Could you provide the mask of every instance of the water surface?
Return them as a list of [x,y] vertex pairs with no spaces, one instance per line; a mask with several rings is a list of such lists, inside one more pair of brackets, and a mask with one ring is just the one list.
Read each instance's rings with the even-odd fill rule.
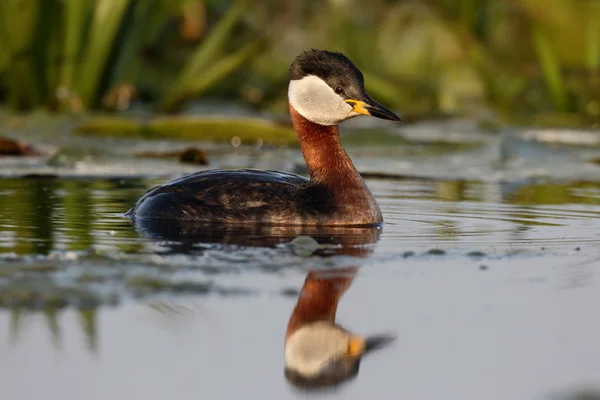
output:
[[337,237],[320,236],[324,253],[339,251],[339,242],[360,244],[363,250],[326,257],[308,257],[290,243],[299,232],[228,231],[189,240],[145,237],[121,214],[158,179],[0,178],[0,257],[4,260],[0,276],[0,369],[2,398],[27,399],[53,392],[66,399],[119,397],[161,399],[174,393],[212,398],[255,397],[291,398],[304,397],[283,378],[283,340],[286,324],[307,271],[349,265],[361,266],[359,274],[341,301],[337,320],[359,333],[394,332],[398,341],[363,361],[358,378],[332,391],[346,398],[515,398],[541,398],[597,387],[600,354],[596,351],[600,328],[591,305],[600,302],[597,272],[600,267],[600,184],[589,182],[496,184],[473,181],[404,179],[368,181],[382,208],[387,224],[374,236],[355,232]]
[[[524,140],[525,135],[471,133],[462,125],[455,129],[425,126],[408,129],[404,137],[397,132],[344,135],[343,141],[381,206],[386,223],[381,230],[216,229],[136,227],[121,216],[149,187],[202,167],[178,164],[175,160],[138,159],[132,155],[139,151],[176,149],[189,144],[87,138],[33,129],[30,137],[61,150],[49,159],[1,159],[0,177],[0,399],[28,399],[52,395],[66,400],[120,398],[154,400],[173,396],[213,398],[307,398],[284,378],[283,344],[287,324],[308,271],[358,267],[358,273],[340,302],[336,321],[357,334],[392,333],[397,341],[365,358],[355,379],[316,395],[337,394],[343,398],[480,399],[550,399],[600,391],[598,339],[600,331],[595,304],[600,303],[600,166],[587,161],[600,153],[595,147],[554,147]],[[231,147],[206,144],[212,168],[251,167],[304,172],[297,149],[269,149],[258,146]],[[321,243],[316,249],[306,235]],[[434,144],[436,138],[453,139]]]

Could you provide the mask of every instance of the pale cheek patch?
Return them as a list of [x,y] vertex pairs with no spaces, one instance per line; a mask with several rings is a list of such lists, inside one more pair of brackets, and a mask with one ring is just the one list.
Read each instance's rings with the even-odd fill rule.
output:
[[352,106],[347,103],[338,95],[321,79],[313,75],[309,75],[299,80],[292,80],[289,85],[288,96],[290,104],[304,117],[313,122],[323,125],[336,125],[343,121],[356,115],[352,110]]
[[337,356],[343,355],[349,345],[349,335],[341,330],[330,325],[326,322],[319,321],[300,328],[287,339],[284,350],[286,367],[296,371],[305,376],[315,376],[321,371],[322,367]]

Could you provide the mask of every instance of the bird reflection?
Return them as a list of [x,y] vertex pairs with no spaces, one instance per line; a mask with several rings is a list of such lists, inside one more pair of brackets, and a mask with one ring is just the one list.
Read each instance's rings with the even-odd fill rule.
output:
[[[284,349],[284,374],[289,383],[298,388],[307,389],[319,389],[338,385],[349,381],[357,376],[361,359],[373,350],[384,347],[393,341],[394,337],[390,335],[363,336],[353,333],[336,323],[335,318],[339,300],[354,280],[360,267],[360,261],[370,255],[374,249],[373,245],[378,241],[381,231],[380,227],[325,227],[303,226],[240,226],[192,224],[181,221],[164,221],[139,219],[135,221],[137,231],[147,237],[169,241],[166,245],[171,252],[188,253],[201,251],[196,245],[214,243],[229,245],[271,247],[285,242],[294,246],[307,241],[299,241],[299,237],[308,237],[316,242],[307,256],[315,258],[331,257],[336,255],[351,256],[352,264],[329,270],[312,268],[308,272],[287,326]],[[305,252],[294,249],[297,255]]]
[[[279,244],[288,243],[300,236],[309,236],[315,240],[321,245],[330,245],[342,247],[334,253],[352,256],[364,256],[372,252],[372,248],[364,246],[376,243],[381,232],[381,227],[328,227],[306,226],[248,225],[203,224],[187,221],[168,221],[149,219],[135,219],[135,228],[139,233],[148,238],[170,241],[164,245],[168,247],[167,253],[185,254],[202,252],[196,245],[203,244],[213,244],[262,247],[272,247]],[[331,246],[319,248],[313,255],[318,256],[332,255]]]
[[356,377],[362,357],[373,350],[383,347],[393,341],[395,337],[388,335],[380,335],[365,337],[352,333],[335,322],[335,318],[339,300],[351,284],[357,273],[358,267],[349,267],[330,271],[310,271],[307,276],[297,302],[288,323],[285,339],[285,375],[289,382],[297,387],[309,389],[334,386]]
[[[336,323],[335,318],[339,301],[356,277],[359,267],[354,265],[330,270],[312,270],[308,272],[296,304],[289,319],[285,337],[284,354],[285,362],[284,373],[287,380],[295,387],[306,389],[317,389],[335,386],[355,378],[358,374],[362,357],[374,350],[384,347],[393,341],[394,337],[390,335],[361,336],[353,333]],[[329,236],[339,245],[334,254],[365,257],[372,253],[373,247],[363,245],[377,242],[379,235],[379,228],[356,228],[352,230],[347,228],[343,235],[339,229],[336,235]],[[318,248],[314,255],[319,255]]]

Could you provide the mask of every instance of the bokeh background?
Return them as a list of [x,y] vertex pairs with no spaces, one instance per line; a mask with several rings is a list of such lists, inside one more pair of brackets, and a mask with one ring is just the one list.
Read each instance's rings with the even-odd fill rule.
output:
[[197,103],[238,105],[284,119],[286,112],[287,69],[294,56],[308,47],[343,51],[363,70],[370,95],[401,113],[408,120],[463,115],[478,117],[496,116],[516,124],[562,126],[597,127],[600,116],[600,0],[369,0],[290,1],[272,0],[5,0],[0,3],[0,104],[10,110],[27,111],[41,108],[55,112],[80,113],[84,111],[178,113]]

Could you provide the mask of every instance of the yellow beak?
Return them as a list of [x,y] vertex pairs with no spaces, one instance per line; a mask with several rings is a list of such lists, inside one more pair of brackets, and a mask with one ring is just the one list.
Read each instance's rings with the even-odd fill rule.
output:
[[397,121],[401,121],[401,118],[390,110],[373,100],[369,98],[368,102],[360,100],[352,99],[345,100],[348,104],[352,106],[354,112],[379,118],[388,120]]
[[363,101],[350,99],[345,101],[353,107],[353,111],[362,114],[367,115],[371,115],[371,114],[366,107],[367,107],[367,103]]

